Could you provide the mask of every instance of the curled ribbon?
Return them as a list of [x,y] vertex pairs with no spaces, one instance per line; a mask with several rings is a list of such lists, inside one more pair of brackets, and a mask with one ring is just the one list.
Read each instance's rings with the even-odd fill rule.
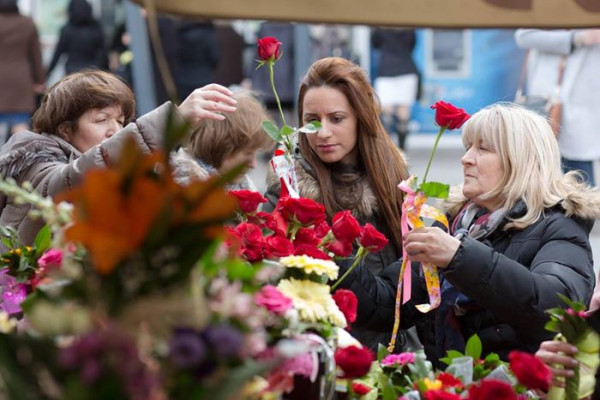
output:
[[[427,197],[421,192],[415,192],[412,187],[412,183],[416,178],[412,176],[408,179],[403,181],[398,185],[399,189],[406,193],[402,206],[401,227],[403,233],[407,233],[412,229],[416,229],[425,226],[422,218],[427,218],[432,219],[441,223],[448,229],[448,222],[446,216],[436,208],[426,204]],[[411,279],[412,275],[410,258],[404,245],[402,251],[403,260],[399,276],[396,296],[395,311],[395,317],[392,337],[388,349],[390,352],[394,350],[396,338],[400,324],[400,310],[401,304],[404,304],[411,299]],[[441,301],[439,277],[436,265],[424,263],[421,267],[425,278],[430,304],[415,305],[420,312],[426,313],[438,307]]]

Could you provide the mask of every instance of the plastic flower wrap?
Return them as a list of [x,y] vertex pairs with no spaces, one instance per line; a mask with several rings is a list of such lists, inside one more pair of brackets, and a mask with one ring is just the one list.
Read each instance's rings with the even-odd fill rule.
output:
[[553,386],[548,393],[548,400],[573,400],[587,397],[593,393],[595,386],[595,373],[599,365],[600,338],[598,334],[586,321],[585,307],[582,303],[570,300],[566,297],[558,294],[562,301],[566,304],[568,308],[552,308],[547,311],[550,316],[550,320],[545,326],[547,330],[556,333],[555,340],[565,341],[577,347],[577,352],[574,357],[580,363],[573,370],[575,376],[566,378],[565,389]]
[[[437,182],[428,182],[427,177],[442,134],[447,130],[460,128],[471,116],[463,110],[443,101],[439,101],[430,107],[435,109],[435,120],[439,128],[422,182],[419,185],[418,178],[414,175],[402,182],[398,186],[405,194],[402,206],[401,228],[405,235],[411,229],[415,229],[425,226],[423,218],[431,219],[440,223],[448,229],[448,223],[446,217],[443,213],[426,203],[428,198],[444,198],[448,196],[450,186]],[[400,306],[411,299],[411,280],[410,255],[403,246],[402,256],[403,260],[398,283],[394,326],[389,348],[393,350],[400,323]],[[429,297],[429,304],[416,305],[420,312],[428,312],[438,307],[441,300],[439,278],[436,266],[431,264],[422,264],[422,269]]]

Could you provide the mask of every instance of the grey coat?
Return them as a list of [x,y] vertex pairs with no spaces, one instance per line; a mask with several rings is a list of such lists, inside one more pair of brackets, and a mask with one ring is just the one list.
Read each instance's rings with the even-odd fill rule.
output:
[[[169,109],[170,102],[165,104],[131,123],[113,136],[82,154],[69,143],[55,135],[25,131],[12,136],[8,142],[0,149],[0,175],[4,178],[12,178],[18,183],[30,182],[38,193],[44,196],[54,196],[81,183],[87,171],[114,165],[118,159],[123,145],[127,138],[133,138],[143,151],[147,153],[160,147]],[[18,204],[12,199],[0,192],[0,225],[16,227],[24,244],[31,244],[44,222],[40,220],[33,220],[27,216],[31,206],[27,204]]]

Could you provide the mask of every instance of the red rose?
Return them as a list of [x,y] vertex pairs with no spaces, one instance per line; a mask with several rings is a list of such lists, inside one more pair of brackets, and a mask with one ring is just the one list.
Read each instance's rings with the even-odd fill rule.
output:
[[236,190],[229,192],[238,199],[239,205],[242,212],[247,213],[252,213],[256,211],[259,204],[267,202],[267,199],[257,192],[248,190]]
[[269,249],[269,253],[274,256],[279,257],[284,257],[288,256],[292,254],[294,250],[294,246],[290,240],[283,236],[275,235],[267,237],[266,241]]
[[301,244],[296,246],[294,250],[294,255],[305,255],[313,258],[325,260],[331,260],[331,257],[314,245],[306,244]]
[[371,224],[367,223],[361,230],[359,237],[359,243],[364,247],[370,252],[376,252],[381,250],[388,244],[388,239]]
[[301,227],[296,233],[294,240],[294,246],[298,246],[302,244],[307,244],[316,246],[320,243],[320,239],[318,238],[316,233],[313,229]]
[[316,234],[316,236],[320,239],[324,238],[329,232],[330,228],[326,221],[321,222],[315,226],[314,230]]
[[257,40],[258,56],[260,61],[268,61],[270,60],[277,61],[281,56],[282,49],[281,48],[282,43],[278,39],[274,37],[265,37]]
[[312,199],[304,198],[297,198],[285,197],[280,199],[277,206],[278,211],[289,221],[296,221],[304,226],[309,226],[318,224],[325,220],[325,207]]
[[460,400],[461,396],[457,394],[445,392],[444,390],[429,390],[424,393],[424,400]]
[[352,242],[343,242],[338,240],[334,240],[334,241],[327,244],[326,247],[329,251],[340,257],[349,257],[353,250]]
[[512,387],[506,383],[501,381],[490,379],[481,381],[480,385],[472,385],[469,390],[468,400],[517,400],[517,397]]
[[457,378],[453,375],[449,373],[443,372],[438,375],[437,380],[441,381],[443,386],[442,385],[443,388],[452,387],[457,387],[462,388],[463,384],[461,380]]
[[336,304],[340,310],[344,315],[348,323],[352,323],[356,320],[357,314],[357,308],[358,302],[357,298],[354,293],[350,290],[343,289],[339,289],[335,291],[332,297]]
[[264,239],[262,235],[262,232],[258,226],[250,223],[241,223],[233,230],[241,238],[241,253],[242,257],[251,262],[261,261],[265,256],[265,246]]
[[331,229],[336,239],[343,242],[352,242],[359,236],[360,232],[360,225],[350,211],[346,210],[338,212],[333,218],[332,221]]
[[439,101],[430,107],[436,110],[435,115],[435,120],[438,126],[445,127],[450,130],[460,128],[470,117],[470,115],[466,113],[464,109],[458,108],[449,103],[443,101]]
[[510,367],[521,384],[526,386],[531,389],[539,389],[547,393],[552,381],[552,372],[543,361],[531,354],[519,351],[511,351],[509,354]]
[[360,396],[364,396],[365,395],[371,391],[371,388],[359,382],[352,382],[352,391],[356,394]]
[[343,372],[342,378],[347,379],[359,378],[367,374],[370,370],[371,364],[375,358],[371,350],[367,348],[363,348],[355,346],[349,346],[344,348],[339,348],[335,353],[334,357],[336,364]]

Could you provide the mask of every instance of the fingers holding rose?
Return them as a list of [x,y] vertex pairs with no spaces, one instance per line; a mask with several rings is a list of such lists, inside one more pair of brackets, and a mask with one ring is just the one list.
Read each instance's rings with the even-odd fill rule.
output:
[[564,378],[574,376],[574,373],[572,369],[578,365],[577,360],[573,357],[577,352],[577,348],[569,343],[554,340],[542,342],[539,349],[534,355],[539,358],[550,368],[553,374],[553,385],[560,387],[565,387]]
[[454,256],[460,245],[460,241],[437,227],[424,227],[412,231],[404,236],[404,246],[409,255],[411,260],[435,265],[442,268],[446,268]]

